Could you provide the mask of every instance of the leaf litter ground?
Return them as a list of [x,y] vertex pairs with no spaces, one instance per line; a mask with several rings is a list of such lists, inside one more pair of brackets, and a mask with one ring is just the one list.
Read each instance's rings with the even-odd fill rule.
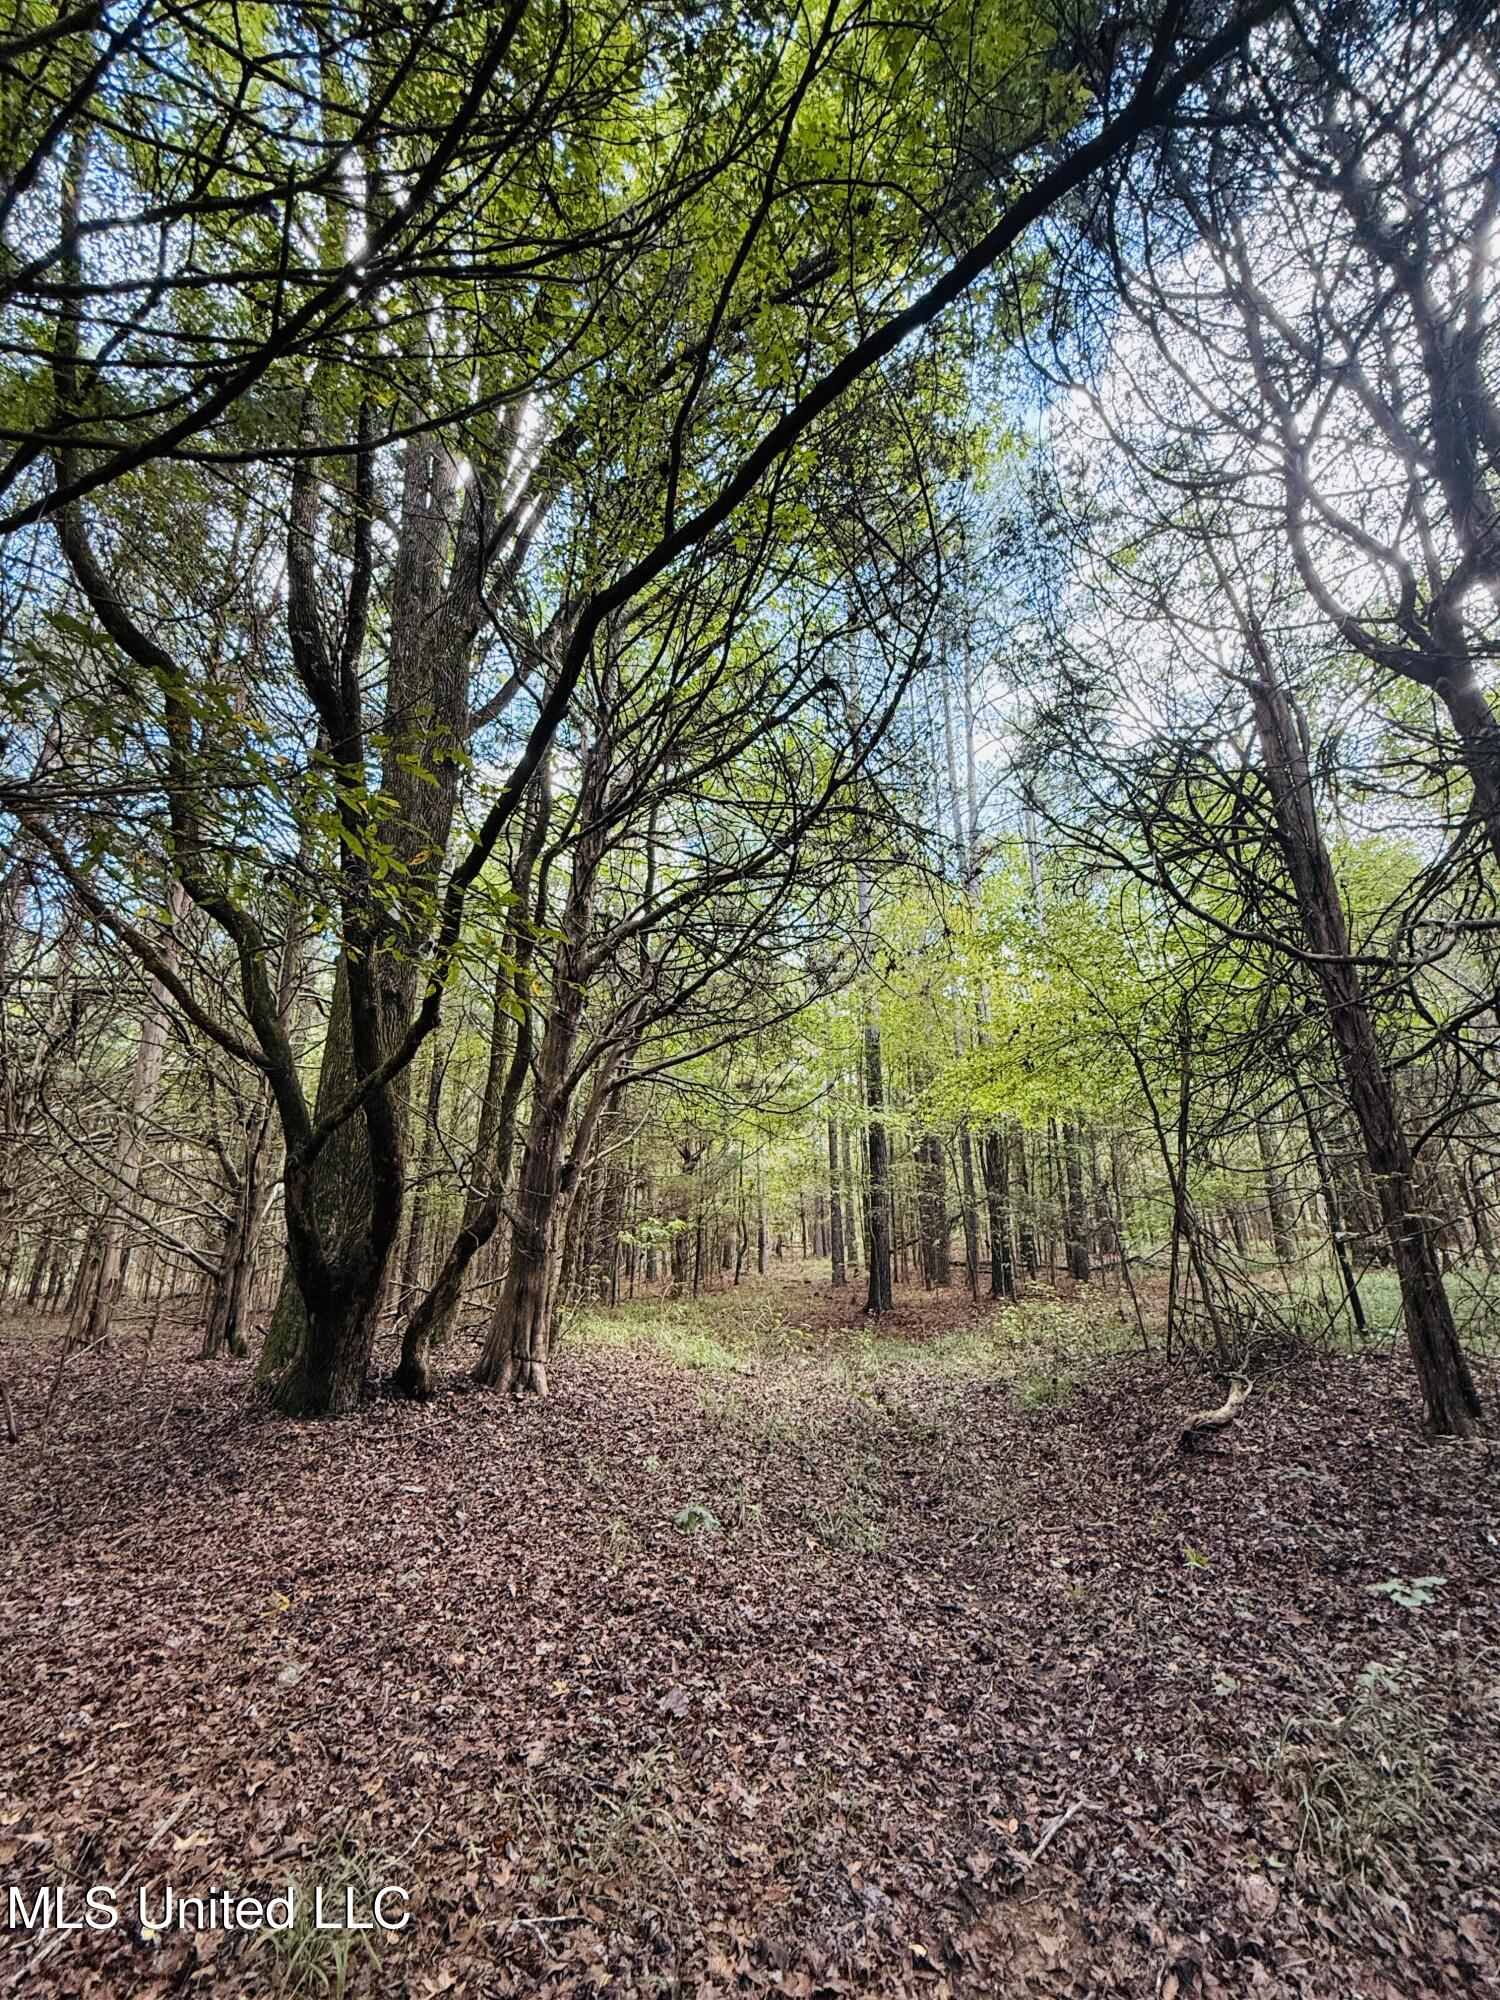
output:
[[[1212,1380],[1138,1356],[1079,1354],[1118,1334],[1102,1301],[1047,1301],[984,1318],[962,1298],[905,1296],[877,1341],[843,1293],[794,1284],[592,1321],[562,1354],[545,1404],[453,1390],[421,1409],[381,1400],[342,1425],[289,1424],[252,1407],[245,1364],[194,1364],[187,1331],[72,1357],[41,1440],[60,1328],[12,1323],[0,1344],[23,1435],[0,1459],[4,1674],[0,1684],[0,1883],[124,1884],[120,1927],[86,1935],[0,1933],[0,1991],[32,1996],[749,1994],[1424,1996],[1500,1989],[1500,1542],[1495,1449],[1425,1439],[1399,1353],[1305,1354],[1262,1380],[1235,1426],[1194,1458],[1167,1453],[1176,1421],[1216,1396]],[[399,1939],[137,1933],[136,1889],[228,1887],[411,1891],[413,1923]]]

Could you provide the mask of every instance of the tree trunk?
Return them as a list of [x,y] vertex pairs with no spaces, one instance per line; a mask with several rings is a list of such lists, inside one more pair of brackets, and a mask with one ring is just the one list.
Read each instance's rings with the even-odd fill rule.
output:
[[868,1117],[867,1142],[868,1180],[868,1258],[869,1280],[865,1312],[873,1317],[890,1310],[893,1302],[892,1287],[891,1175],[889,1146],[884,1117],[885,1103],[880,1026],[873,996],[868,1003],[863,1039],[865,1094]]
[[847,1282],[845,1239],[845,1221],[841,1191],[838,1129],[835,1119],[830,1115],[827,1122],[827,1133],[830,1193],[829,1198],[831,1260],[831,1283],[836,1288],[843,1288]]
[[1274,678],[1269,656],[1257,633],[1252,634],[1258,675],[1250,689],[1257,733],[1283,849],[1350,1103],[1361,1131],[1401,1289],[1408,1340],[1429,1421],[1440,1432],[1468,1437],[1475,1431],[1481,1402],[1454,1324],[1429,1226],[1417,1197],[1413,1156],[1350,945],[1336,877],[1318,824],[1306,754],[1290,703]]
[[1084,1187],[1079,1129],[1074,1123],[1063,1121],[1062,1140],[1065,1183],[1064,1224],[1069,1274],[1076,1283],[1085,1284],[1091,1281],[1091,1265],[1088,1218]]
[[262,1192],[271,1121],[271,1105],[263,1096],[246,1134],[218,1269],[212,1279],[199,1358],[211,1359],[226,1351],[238,1356],[247,1352],[256,1248],[262,1209]]
[[533,1111],[523,1151],[515,1202],[510,1265],[476,1376],[481,1383],[513,1393],[547,1394],[552,1305],[556,1294],[567,1214],[561,1195],[568,1107],[564,1078],[566,1069],[565,1029],[555,1015],[544,1035]]
[[538,1050],[531,1115],[516,1190],[510,1263],[475,1379],[515,1394],[548,1393],[547,1374],[568,1214],[587,1164],[594,1129],[613,1070],[624,1055],[624,1042],[616,1041],[614,1057],[599,1072],[570,1157],[565,1158],[568,1122],[578,1081],[574,1061],[593,966],[587,949],[598,876],[605,849],[604,821],[600,809],[609,777],[611,747],[602,730],[584,756],[577,819],[582,830],[574,847],[550,992],[550,1010]]
[[1016,1175],[1020,1198],[1018,1221],[1018,1240],[1023,1270],[1030,1281],[1038,1275],[1039,1261],[1033,1216],[1033,1208],[1024,1128],[1017,1126],[1015,1145]]
[[[343,1121],[324,1146],[308,1177],[307,1198],[318,1235],[336,1279],[327,1298],[310,1311],[289,1259],[284,1270],[256,1374],[270,1404],[290,1415],[345,1415],[361,1401],[377,1334],[386,1276],[399,1227],[399,1208],[383,1235],[375,1232],[375,1173],[367,1118],[359,1112]],[[357,1083],[346,966],[342,958],[337,968],[315,1108],[318,1119],[345,1103]],[[410,1015],[411,975],[404,966],[382,966],[376,979],[384,1050],[393,1046]],[[405,1134],[408,1072],[404,1072],[388,1089],[388,1106]]]
[[12,1253],[19,1247],[19,1199],[24,1170],[23,1157],[28,1139],[41,1114],[57,1064],[66,1057],[76,1036],[74,975],[83,926],[83,913],[75,897],[69,899],[54,952],[52,990],[41,1023],[34,1052],[24,1071],[6,1075],[6,1125],[0,1150],[0,1237],[8,1238]]
[[[434,1361],[451,1331],[463,1295],[465,1279],[473,1259],[493,1240],[501,1216],[512,1162],[521,1097],[529,1076],[534,1040],[531,982],[536,933],[545,916],[546,879],[538,892],[535,922],[507,926],[496,971],[491,1020],[489,1055],[463,1217],[428,1291],[408,1316],[403,1332],[401,1357],[392,1383],[399,1393],[420,1399],[430,1395],[434,1386]],[[550,760],[544,759],[532,786],[527,821],[512,883],[517,911],[529,911],[534,872],[551,816]],[[511,1047],[511,1019],[515,1015],[515,1038]]]
[[1367,1319],[1355,1272],[1349,1258],[1347,1244],[1348,1237],[1334,1173],[1325,1142],[1309,1101],[1299,1078],[1295,1085],[1311,1149],[1319,1188],[1322,1195],[1331,1251],[1338,1270],[1356,1333],[1363,1336],[1367,1329]]
[[860,1268],[860,1248],[864,1234],[862,1215],[862,1187],[853,1167],[855,1157],[849,1124],[845,1122],[840,1126],[839,1145],[842,1184],[844,1191],[844,1230],[846,1257],[851,1278],[857,1276]]
[[951,1282],[951,1258],[947,1201],[947,1173],[941,1141],[933,1134],[924,1134],[916,1148],[919,1262],[924,1288],[948,1288]]
[[1478,1162],[1472,1158],[1459,1169],[1459,1179],[1474,1232],[1476,1245],[1482,1255],[1487,1266],[1494,1268],[1496,1261],[1496,1243],[1491,1210],[1483,1184]]
[[[369,938],[339,957],[318,1089],[315,1120],[341,1109],[361,1079],[399,1045],[415,1015],[428,916],[447,850],[470,723],[470,663],[475,636],[486,616],[485,579],[496,481],[474,476],[430,433],[408,440],[403,465],[399,542],[392,574],[383,756],[378,793],[384,813],[361,837],[377,839],[412,885],[413,901],[392,919],[372,918]],[[270,1401],[290,1414],[340,1414],[356,1406],[364,1391],[403,1206],[410,1074],[408,1065],[344,1120],[311,1163],[287,1162],[288,1260],[258,1372]],[[316,501],[308,488],[305,516],[288,537],[289,636],[306,685],[313,687],[305,656],[322,648],[317,607]],[[353,713],[345,719],[364,784],[363,722]],[[304,1275],[320,1264],[315,1299],[304,1298],[299,1276],[298,1237]],[[349,890],[345,922],[366,918],[371,902]],[[508,463],[512,449],[499,427],[489,443],[497,463]]]
[[992,1297],[1015,1300],[1016,1281],[1011,1229],[1009,1178],[1006,1140],[1002,1133],[993,1131],[985,1136],[982,1154],[989,1228],[991,1269],[990,1290]]
[[395,1309],[400,1315],[409,1316],[421,1284],[425,1257],[433,1173],[436,1159],[441,1119],[441,1104],[446,1068],[444,1056],[433,1037],[428,1044],[428,1067],[422,1124],[422,1138],[413,1175],[407,1234],[395,1291]]
[[972,1139],[966,1124],[959,1130],[959,1157],[962,1210],[961,1217],[964,1238],[966,1275],[971,1297],[977,1301],[980,1295],[980,1257],[977,1192]]

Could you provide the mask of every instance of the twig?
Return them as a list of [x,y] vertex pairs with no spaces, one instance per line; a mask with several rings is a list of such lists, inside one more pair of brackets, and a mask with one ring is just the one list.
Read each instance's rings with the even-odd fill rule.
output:
[[1081,1798],[1052,1820],[1044,1832],[1039,1842],[1027,1859],[1025,1865],[1029,1869],[1035,1866],[1060,1831],[1080,1813],[1099,1810],[1095,1803]]

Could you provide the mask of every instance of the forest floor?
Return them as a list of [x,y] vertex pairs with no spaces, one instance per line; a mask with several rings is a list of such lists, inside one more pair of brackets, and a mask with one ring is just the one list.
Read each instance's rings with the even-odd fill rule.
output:
[[[453,1391],[420,1409],[380,1400],[341,1425],[289,1424],[250,1406],[246,1363],[196,1364],[186,1332],[71,1359],[43,1442],[40,1430],[60,1327],[9,1323],[0,1338],[23,1440],[0,1450],[0,1882],[121,1885],[118,1929],[0,1936],[0,1995],[314,1994],[509,1995],[1293,1995],[1350,2000],[1500,1991],[1500,1448],[1425,1439],[1402,1355],[1306,1353],[1262,1377],[1237,1423],[1192,1458],[1168,1452],[1177,1421],[1218,1394],[1210,1379],[1129,1353],[1113,1299],[1040,1300],[994,1315],[907,1294],[877,1339],[827,1286],[787,1282],[690,1304],[600,1314],[573,1330],[545,1404]],[[135,1893],[299,1890],[297,1927],[274,1936],[140,1934]],[[375,1942],[309,1927],[311,1889],[409,1889],[410,1929]]]

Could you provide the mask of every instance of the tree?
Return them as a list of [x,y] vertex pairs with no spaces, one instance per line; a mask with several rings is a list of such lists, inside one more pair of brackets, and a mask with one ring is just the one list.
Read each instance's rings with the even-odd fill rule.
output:
[[[1313,7],[1298,10],[1215,77],[1201,119],[1165,131],[1122,172],[1107,216],[1112,267],[1124,302],[1159,363],[1144,379],[1165,477],[1235,488],[1244,511],[1278,523],[1305,591],[1351,655],[1434,696],[1456,739],[1478,829],[1500,863],[1500,734],[1482,684],[1495,653],[1500,595],[1500,379],[1494,362],[1492,230],[1500,211],[1494,152],[1495,53],[1483,18],[1465,9]],[[1172,439],[1186,449],[1174,468]]]
[[[1086,101],[1054,83],[1048,34],[984,37],[971,15],[936,14],[898,47],[875,16],[836,9],[746,50],[726,21],[727,51],[758,79],[746,120],[726,108],[715,65],[670,26],[663,67],[631,32],[589,39],[515,13],[491,23],[455,102],[455,47],[440,46],[437,117],[422,100],[430,50],[423,27],[391,71],[363,45],[324,50],[296,139],[239,185],[238,123],[204,144],[203,192],[159,217],[174,245],[204,227],[220,283],[250,311],[250,329],[198,361],[197,273],[169,256],[161,286],[128,273],[148,333],[186,356],[160,410],[114,399],[111,372],[136,366],[135,325],[99,334],[114,280],[90,176],[91,148],[119,143],[100,111],[99,80],[130,51],[112,45],[58,101],[59,116],[17,176],[28,190],[55,149],[64,160],[56,226],[12,278],[18,312],[43,299],[44,422],[17,424],[12,478],[54,475],[9,521],[53,521],[72,582],[130,691],[130,732],[149,743],[160,789],[137,823],[237,960],[239,998],[228,1021],[179,977],[32,804],[23,823],[88,911],[151,971],[196,1029],[265,1075],[283,1131],[288,1273],[268,1361],[284,1408],[341,1412],[361,1394],[406,1188],[406,1072],[435,1025],[465,943],[468,905],[609,631],[660,583],[690,603],[753,496],[791,470],[838,399],[985,277],[1050,209],[1170,111],[1268,13],[1265,5],[1191,36],[1174,16],[1115,41]],[[233,542],[244,522],[215,466],[287,463],[286,642],[270,673],[232,687],[214,662],[195,671],[194,638],[165,568],[132,540],[180,536],[193,516]],[[326,864],[314,895],[339,937],[333,1010],[319,1084],[311,1101],[277,1001],[274,965],[305,901],[283,872],[288,784],[302,760],[273,746],[289,689],[318,742],[292,795],[292,823],[311,828]],[[580,177],[539,260],[498,254],[524,234],[508,201],[510,150],[537,161],[548,216],[555,132],[638,121],[656,131],[665,73],[709,164],[685,148],[644,180]],[[582,510],[594,465],[644,478],[619,487],[607,538],[586,544],[553,609],[488,705],[469,698],[480,631],[526,628],[523,574],[548,516]],[[804,179],[835,133],[873,104],[898,198],[871,206],[836,195],[807,221]],[[529,683],[535,712],[458,857],[447,854],[477,716],[492,722]],[[942,98],[951,115],[936,136],[912,113],[911,58],[970,82]],[[730,242],[681,281],[680,236],[711,213],[747,217]],[[581,262],[589,275],[574,316],[557,329],[530,287]],[[169,101],[124,164],[149,181],[167,155],[183,109]],[[477,352],[465,286],[481,271],[509,343]],[[464,148],[503,72],[523,109]],[[304,199],[312,207],[317,269],[287,270]],[[156,508],[121,514],[120,481],[148,466]],[[285,167],[287,193],[268,246],[242,268]],[[1016,194],[1008,174],[1052,134],[1069,134]],[[461,209],[464,227],[433,257],[426,218]],[[241,628],[263,627],[262,577],[253,577]],[[993,162],[985,189],[967,171],[974,144]],[[389,493],[399,493],[396,536],[376,532]],[[25,367],[10,386],[21,414],[37,383]],[[916,295],[886,310],[893,274]],[[287,276],[306,286],[301,305],[285,309]],[[462,396],[471,414],[444,435]],[[330,604],[321,571],[344,583]]]

